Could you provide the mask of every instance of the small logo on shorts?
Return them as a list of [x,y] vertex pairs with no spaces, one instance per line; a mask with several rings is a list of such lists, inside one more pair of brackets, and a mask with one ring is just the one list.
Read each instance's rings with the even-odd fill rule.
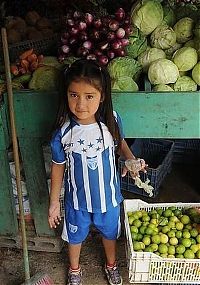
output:
[[77,232],[78,228],[78,226],[73,225],[69,223],[69,228],[70,232],[75,233]]

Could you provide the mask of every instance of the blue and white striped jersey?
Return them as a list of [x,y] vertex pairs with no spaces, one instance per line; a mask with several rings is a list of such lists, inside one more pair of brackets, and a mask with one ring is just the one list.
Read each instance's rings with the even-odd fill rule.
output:
[[[103,137],[100,129],[97,123],[86,125],[80,125],[75,120],[71,120],[71,125],[68,120],[62,127],[62,128],[56,131],[51,142],[52,156],[52,160],[54,163],[61,164],[66,163],[65,180],[65,203],[77,210],[87,211],[92,213],[99,212],[105,212],[111,208],[117,206],[123,199],[120,189],[120,183],[115,162],[115,147],[113,139],[105,124],[101,122]],[[121,120],[117,112],[115,115],[119,126],[122,137],[124,137],[122,129]]]

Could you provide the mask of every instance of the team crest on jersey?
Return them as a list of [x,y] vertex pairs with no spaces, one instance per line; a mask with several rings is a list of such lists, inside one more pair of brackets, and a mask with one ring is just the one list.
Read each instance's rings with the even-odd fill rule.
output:
[[78,228],[78,226],[73,225],[69,223],[69,228],[70,232],[75,233],[77,232]]
[[94,158],[87,158],[87,163],[88,167],[92,170],[95,170],[97,167],[97,157],[92,157]]

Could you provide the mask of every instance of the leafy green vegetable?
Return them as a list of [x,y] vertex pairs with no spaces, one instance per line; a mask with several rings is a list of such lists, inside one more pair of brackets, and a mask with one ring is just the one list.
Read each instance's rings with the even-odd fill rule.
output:
[[171,61],[167,59],[159,59],[155,61],[151,63],[151,64],[148,71],[148,76],[150,83],[154,85],[159,84],[164,84],[175,83],[177,80],[179,76],[179,72],[177,66]]
[[154,48],[149,48],[138,57],[138,61],[142,66],[144,72],[147,72],[149,67],[152,62],[158,59],[162,58],[166,58],[166,54],[165,53],[162,49]]
[[133,32],[129,37],[129,44],[125,49],[128,56],[135,58],[139,55],[144,51],[146,50],[147,46],[147,40],[146,38],[140,31],[137,27],[135,27]]
[[148,35],[159,25],[160,25],[163,19],[163,10],[162,6],[160,2],[156,0],[142,0],[135,3],[132,8],[131,14],[131,18],[132,24],[136,25],[141,31],[144,35]]
[[196,64],[198,60],[198,56],[197,52],[194,48],[190,47],[183,47],[179,49],[174,53],[174,54],[172,59],[174,63],[175,63],[179,70],[180,71],[187,71],[192,69]]
[[176,34],[172,28],[167,25],[159,25],[152,33],[150,37],[150,42],[152,47],[164,49],[168,49],[174,46],[176,42]]
[[173,86],[174,90],[177,91],[196,91],[197,89],[197,84],[195,82],[191,77],[187,76],[182,76],[181,78],[180,76]]
[[200,86],[200,60],[194,67],[192,71],[192,77],[193,79],[197,84],[198,85]]
[[186,18],[181,18],[174,26],[173,28],[176,34],[176,39],[178,43],[184,43],[191,39],[193,36],[194,20],[188,17],[184,17]]
[[135,92],[139,90],[137,89],[139,89],[137,84],[132,78],[127,76],[122,76],[124,77],[121,77],[117,79],[113,80],[112,86],[112,90],[117,91],[130,91]]
[[173,92],[174,91],[173,88],[168,85],[164,84],[157,84],[159,85],[155,85],[153,88],[153,91],[161,92],[159,91],[164,92],[164,91],[167,92]]

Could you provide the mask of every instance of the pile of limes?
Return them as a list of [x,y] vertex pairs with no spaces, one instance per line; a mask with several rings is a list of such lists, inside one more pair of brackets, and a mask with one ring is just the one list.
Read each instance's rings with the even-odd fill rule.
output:
[[127,212],[133,244],[134,251],[139,251],[152,252],[162,257],[177,258],[184,258],[191,259],[196,258],[200,259],[200,233],[198,221],[200,217],[193,208],[181,209],[173,206],[165,209],[159,208],[152,209],[149,213],[145,210],[140,210],[131,212]]

